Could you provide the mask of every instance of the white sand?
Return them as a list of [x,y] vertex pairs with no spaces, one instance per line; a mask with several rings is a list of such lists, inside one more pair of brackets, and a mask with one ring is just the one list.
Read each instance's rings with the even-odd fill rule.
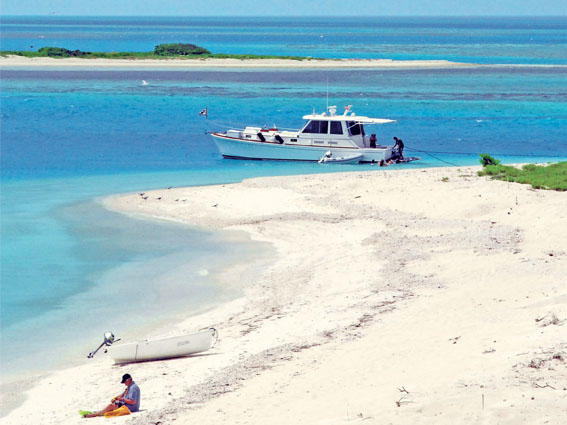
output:
[[[152,191],[145,200],[138,194],[107,199],[106,204],[113,209],[224,230],[245,230],[256,240],[272,242],[279,256],[256,281],[246,283],[245,297],[159,332],[166,336],[214,325],[222,337],[208,356],[135,364],[118,368],[103,356],[76,368],[55,373],[39,381],[27,392],[28,400],[0,421],[6,424],[72,424],[85,422],[75,413],[78,408],[101,407],[120,390],[120,375],[130,372],[142,389],[142,412],[112,422],[128,424],[330,424],[353,423],[376,424],[565,424],[567,405],[567,194],[476,177],[475,168],[451,168],[401,171],[378,169],[368,172],[254,179],[239,184]],[[230,283],[241,273],[234,269],[218,279]],[[107,423],[108,419],[96,418],[93,422]]]
[[255,59],[162,59],[96,59],[66,58],[60,59],[44,57],[38,58],[29,58],[11,55],[13,56],[0,57],[0,68],[43,67],[118,68],[122,67],[135,68],[266,68],[407,68],[444,68],[470,66],[475,65],[452,62],[444,60],[426,60],[396,61],[388,59],[373,59],[309,60]]

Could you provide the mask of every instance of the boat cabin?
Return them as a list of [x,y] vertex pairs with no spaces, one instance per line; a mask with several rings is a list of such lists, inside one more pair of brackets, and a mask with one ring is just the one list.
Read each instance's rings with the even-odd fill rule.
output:
[[331,147],[347,147],[353,144],[360,148],[365,148],[369,147],[369,141],[366,136],[364,128],[364,123],[373,124],[381,124],[395,121],[391,120],[356,116],[354,112],[350,112],[350,105],[345,108],[343,115],[336,115],[336,107],[332,106],[328,108],[328,113],[306,115],[303,118],[308,120],[298,133],[298,138],[301,141],[311,140],[311,144],[324,144]]
[[300,131],[298,135],[299,139],[311,139],[315,140],[320,137],[331,141],[336,140],[337,142],[346,137],[355,142],[357,146],[364,147],[365,135],[363,124],[356,121],[336,120],[330,120],[329,117],[322,117],[320,118],[308,120],[304,126]]

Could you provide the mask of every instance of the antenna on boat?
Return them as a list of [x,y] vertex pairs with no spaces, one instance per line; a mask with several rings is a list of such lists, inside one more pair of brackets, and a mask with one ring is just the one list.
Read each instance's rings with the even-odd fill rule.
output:
[[326,99],[326,111],[328,111],[329,107],[328,90],[329,82],[328,75],[327,78],[327,82]]

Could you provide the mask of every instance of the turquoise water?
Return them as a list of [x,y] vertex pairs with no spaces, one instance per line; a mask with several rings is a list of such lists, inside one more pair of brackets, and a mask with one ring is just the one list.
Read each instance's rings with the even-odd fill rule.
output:
[[[1,141],[1,358],[3,375],[42,370],[70,361],[81,361],[109,329],[124,337],[143,336],[148,327],[237,295],[239,287],[222,288],[213,276],[238,261],[250,261],[267,250],[243,238],[230,238],[200,230],[138,220],[103,210],[97,200],[108,194],[181,186],[236,182],[248,177],[377,169],[372,166],[333,166],[280,162],[222,160],[207,132],[241,124],[272,125],[297,129],[303,122],[301,116],[314,110],[322,111],[327,103],[341,106],[352,103],[355,113],[396,119],[396,123],[375,128],[379,142],[389,144],[395,135],[404,139],[408,154],[423,157],[421,162],[406,164],[404,168],[478,164],[478,153],[492,153],[507,163],[567,160],[567,68],[543,67],[496,65],[480,69],[413,70],[247,70],[199,71],[127,70],[1,70]],[[133,45],[147,45],[146,34],[159,41],[172,37],[165,20],[141,25],[129,20],[130,35],[124,37],[122,21],[108,18],[102,24],[64,18],[60,25],[50,26],[21,18],[2,28],[2,43],[30,43],[40,27],[61,43],[84,40],[109,49],[118,38]],[[214,34],[223,47],[244,48],[253,43],[267,49],[278,46],[302,55],[309,42],[338,56],[361,45],[377,50],[376,29],[368,27],[344,44],[315,43],[312,30],[296,33],[297,45],[270,33],[275,28],[246,23],[224,27],[215,20],[203,20],[197,25],[203,34]],[[470,33],[485,32],[489,43],[531,46],[526,40],[527,22],[512,20],[508,32],[501,22],[451,27],[452,39],[466,40]],[[551,20],[534,29],[539,45],[523,57],[515,47],[514,61],[521,56],[526,63],[558,60],[556,47],[564,45],[564,22]],[[434,21],[416,21],[414,32],[441,33],[448,31],[444,20],[437,29]],[[397,41],[395,51],[406,48],[395,20],[380,32]],[[429,38],[422,51],[444,51],[446,45]],[[461,57],[471,54],[465,42],[454,48]],[[331,33],[333,20],[319,22],[319,28]],[[235,31],[249,35],[232,43],[227,40]],[[337,31],[355,33],[353,23]],[[170,24],[183,34],[185,23]],[[209,120],[197,115],[208,106]],[[499,55],[486,56],[486,62],[498,61]]]

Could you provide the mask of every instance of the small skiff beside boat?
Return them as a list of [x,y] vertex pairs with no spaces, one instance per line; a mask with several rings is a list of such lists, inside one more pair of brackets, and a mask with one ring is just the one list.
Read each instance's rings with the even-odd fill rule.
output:
[[317,162],[323,164],[352,164],[359,163],[363,157],[363,154],[358,154],[346,156],[334,156],[331,151],[329,151]]
[[105,345],[107,346],[106,351],[116,364],[156,360],[187,356],[203,352],[208,350],[216,343],[218,336],[216,329],[211,328],[200,332],[176,337],[119,344],[114,345],[114,335],[110,332],[105,333],[105,341],[94,351],[90,353],[88,357],[92,358],[98,349]]

